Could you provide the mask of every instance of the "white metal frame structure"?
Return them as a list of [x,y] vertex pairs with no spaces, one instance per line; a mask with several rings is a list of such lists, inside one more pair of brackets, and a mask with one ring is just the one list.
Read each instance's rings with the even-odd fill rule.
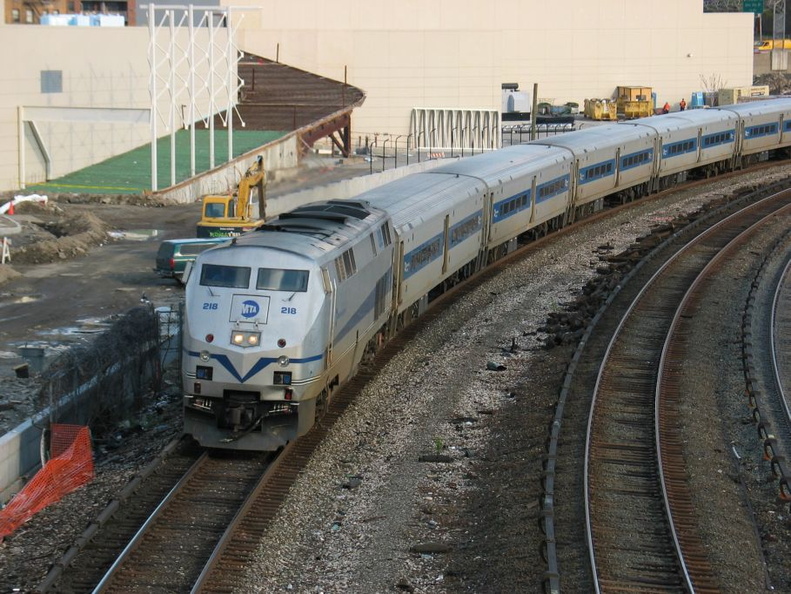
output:
[[[228,130],[228,161],[233,160],[233,114],[236,109],[238,94],[243,82],[238,76],[237,65],[242,55],[234,40],[241,18],[234,24],[231,18],[233,9],[229,7],[212,7],[196,11],[195,6],[148,4],[144,9],[148,11],[151,114],[151,164],[152,190],[157,190],[157,153],[158,123],[162,123],[165,130],[170,132],[170,160],[171,186],[176,184],[175,136],[178,127],[190,128],[190,171],[192,176],[196,176],[195,124],[200,120],[209,130],[209,165],[212,170],[215,166],[215,139],[214,118],[219,112],[223,124]],[[208,29],[209,41],[207,47],[201,47],[196,41],[196,29]],[[187,26],[189,31],[186,44],[181,44],[175,29]],[[218,43],[216,33],[217,29],[227,29],[227,37]],[[226,76],[216,76],[217,72],[226,72]],[[199,20],[195,23],[196,12]],[[207,106],[201,111],[200,105]]]
[[410,115],[410,136],[415,137],[415,147],[450,148],[452,152],[454,148],[487,149],[500,149],[500,115],[497,110],[477,109],[413,108]]

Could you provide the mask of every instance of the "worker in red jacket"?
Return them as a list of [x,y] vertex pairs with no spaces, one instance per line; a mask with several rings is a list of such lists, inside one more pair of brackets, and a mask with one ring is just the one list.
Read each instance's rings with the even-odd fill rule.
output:
[[670,109],[670,106],[668,102],[666,102],[663,107],[662,109],[662,113],[665,114],[669,113]]
[[685,110],[687,105],[685,100],[683,97],[680,101],[679,106],[681,111],[683,111]]

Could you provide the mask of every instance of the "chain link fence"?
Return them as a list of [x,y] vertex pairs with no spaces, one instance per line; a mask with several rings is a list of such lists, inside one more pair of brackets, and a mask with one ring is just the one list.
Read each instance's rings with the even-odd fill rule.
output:
[[42,372],[38,403],[41,410],[49,410],[49,423],[70,423],[90,426],[94,435],[101,435],[120,421],[138,413],[158,397],[162,389],[163,368],[177,360],[180,353],[180,340],[181,310],[144,305],[133,309],[118,317],[109,329],[85,345],[72,347],[61,354]]

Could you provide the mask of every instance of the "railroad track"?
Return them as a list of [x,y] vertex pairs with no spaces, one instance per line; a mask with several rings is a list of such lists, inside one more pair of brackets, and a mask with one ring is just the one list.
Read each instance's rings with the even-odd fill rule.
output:
[[195,463],[201,453],[199,449],[181,440],[175,440],[166,447],[163,452],[138,474],[98,516],[52,568],[35,590],[42,592],[53,591],[72,592],[90,592],[157,506],[178,481]]
[[763,219],[791,204],[791,192],[784,192],[761,201],[718,223],[695,239],[658,271],[633,303],[610,344],[598,377],[589,423],[589,433],[586,451],[586,498],[587,540],[596,591],[678,591],[717,592],[720,587],[708,561],[705,545],[699,538],[687,483],[678,415],[678,388],[686,342],[685,320],[698,304],[700,286],[708,276],[714,274],[727,249],[736,249],[745,236],[759,228]]

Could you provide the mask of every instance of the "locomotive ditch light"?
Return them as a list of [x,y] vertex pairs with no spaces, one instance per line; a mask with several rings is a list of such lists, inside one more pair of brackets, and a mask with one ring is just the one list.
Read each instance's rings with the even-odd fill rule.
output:
[[260,342],[260,332],[237,331],[237,330],[232,332],[231,343],[237,346],[246,347],[257,346]]
[[201,361],[208,362],[210,359],[210,354],[208,351],[204,350],[199,353],[199,357]]
[[199,382],[194,382],[193,391],[194,394],[201,394],[201,383]]
[[283,367],[285,367],[289,365],[290,361],[288,356],[283,355],[278,358],[278,364]]

